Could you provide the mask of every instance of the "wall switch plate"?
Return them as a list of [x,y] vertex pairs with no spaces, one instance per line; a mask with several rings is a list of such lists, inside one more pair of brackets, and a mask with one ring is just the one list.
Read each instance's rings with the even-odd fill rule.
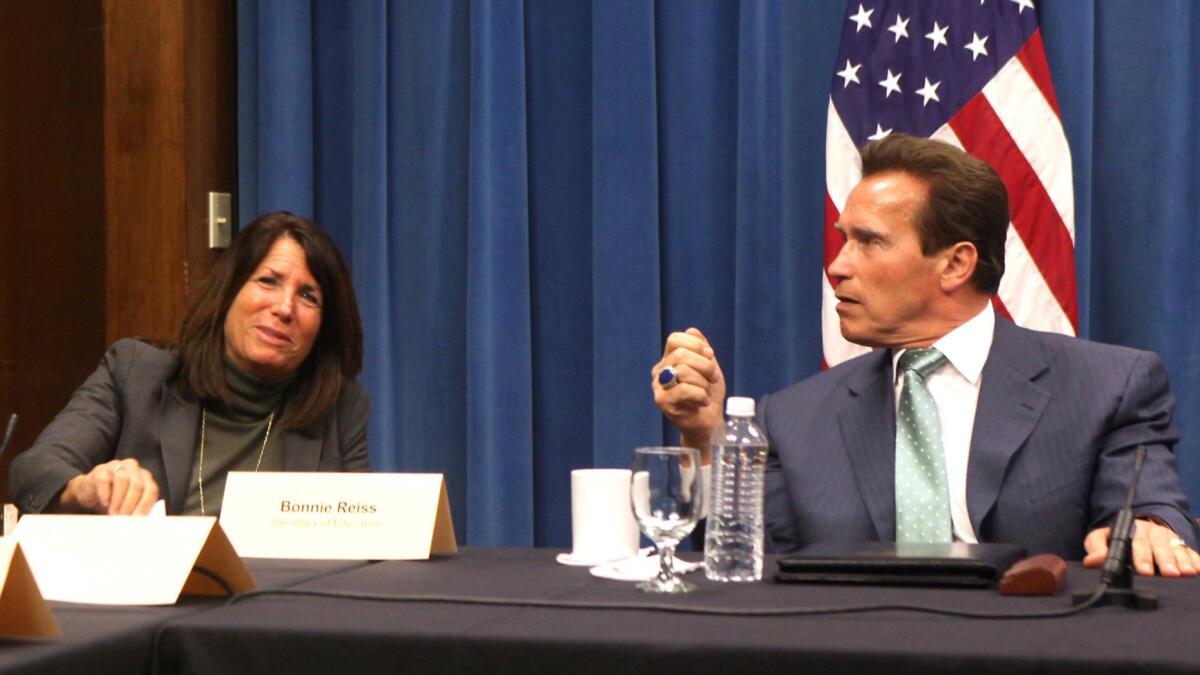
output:
[[209,248],[214,249],[221,249],[226,248],[230,245],[232,236],[232,199],[230,193],[208,192],[208,218]]

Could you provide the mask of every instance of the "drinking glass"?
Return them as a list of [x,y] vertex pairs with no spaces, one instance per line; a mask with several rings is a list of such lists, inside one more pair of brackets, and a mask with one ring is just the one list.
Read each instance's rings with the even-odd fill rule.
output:
[[695,590],[695,586],[680,579],[675,569],[673,560],[675,546],[695,528],[703,500],[699,451],[691,448],[677,447],[642,447],[635,450],[632,466],[630,494],[632,509],[641,529],[655,544],[659,553],[659,570],[658,575],[636,587],[646,592],[679,593]]

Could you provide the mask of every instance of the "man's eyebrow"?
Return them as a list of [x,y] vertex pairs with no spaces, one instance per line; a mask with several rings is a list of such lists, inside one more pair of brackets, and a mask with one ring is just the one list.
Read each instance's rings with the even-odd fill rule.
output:
[[834,228],[846,236],[853,235],[860,238],[870,238],[885,239],[886,237],[883,233],[875,229],[869,227],[853,225],[847,228],[842,223],[838,222],[834,224]]

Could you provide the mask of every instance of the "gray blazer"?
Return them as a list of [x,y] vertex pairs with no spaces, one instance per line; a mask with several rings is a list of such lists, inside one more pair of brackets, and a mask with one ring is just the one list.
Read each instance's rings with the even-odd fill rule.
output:
[[[93,374],[75,392],[67,405],[39,436],[32,447],[14,459],[10,469],[10,494],[22,512],[39,513],[48,509],[70,479],[114,458],[133,458],[153,474],[170,514],[182,511],[194,462],[200,416],[200,403],[184,398],[173,381],[181,363],[175,354],[133,339],[123,339],[112,345]],[[365,391],[357,382],[348,382],[320,433],[311,435],[299,430],[285,430],[281,437],[284,469],[295,471],[369,471],[367,437],[369,402]]]
[[[1138,487],[1135,514],[1159,516],[1193,547],[1197,541],[1171,449],[1179,436],[1171,421],[1174,403],[1162,362],[1152,353],[1024,329],[998,317],[991,349],[983,373],[967,468],[967,501],[971,522],[980,541],[1017,543],[1032,553],[1051,552],[1073,560],[1083,557],[1083,539],[1090,529],[1111,523],[1122,504],[1132,475],[1133,449],[1143,443],[1149,452]],[[763,399],[758,417],[771,442],[764,509],[769,535],[776,549],[786,552],[816,541],[892,541],[895,537],[894,447],[894,393],[890,350],[875,350]]]

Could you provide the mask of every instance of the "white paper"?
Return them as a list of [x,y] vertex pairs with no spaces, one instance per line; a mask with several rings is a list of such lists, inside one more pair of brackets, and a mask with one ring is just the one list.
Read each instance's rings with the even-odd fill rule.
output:
[[2,531],[0,535],[7,536],[12,535],[15,531],[16,525],[19,519],[19,513],[16,505],[7,503],[2,505],[3,513]]

